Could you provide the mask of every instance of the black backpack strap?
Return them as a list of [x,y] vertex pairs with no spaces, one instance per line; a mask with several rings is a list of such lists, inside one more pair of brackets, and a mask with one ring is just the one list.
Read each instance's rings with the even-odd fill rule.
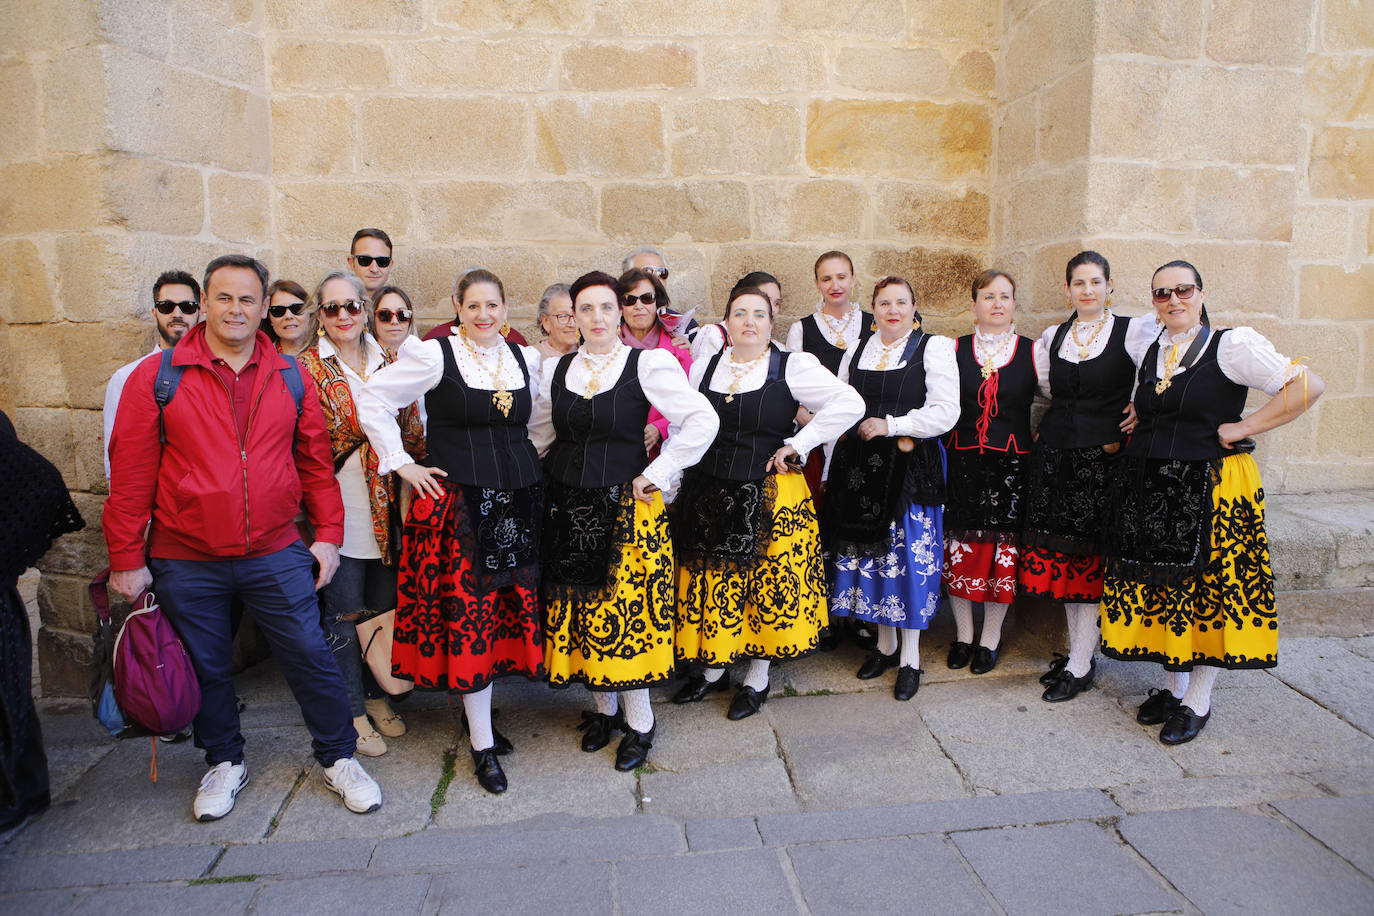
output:
[[154,383],[154,394],[158,409],[160,443],[166,444],[164,413],[165,408],[175,394],[184,372],[184,367],[173,365],[174,347],[161,350],[159,366]]

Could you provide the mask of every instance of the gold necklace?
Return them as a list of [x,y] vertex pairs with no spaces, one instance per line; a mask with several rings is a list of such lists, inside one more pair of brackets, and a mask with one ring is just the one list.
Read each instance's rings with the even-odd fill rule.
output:
[[735,361],[732,352],[728,367],[732,375],[727,397],[725,399],[726,403],[732,403],[737,393],[739,393],[742,380],[758,363],[770,354],[766,347],[761,355],[741,364]]
[[884,345],[879,341],[880,346],[883,348],[878,361],[875,367],[875,371],[885,370],[888,366],[893,351],[906,343],[910,335],[909,331],[891,345]]
[[584,349],[580,351],[589,376],[583,397],[589,399],[602,390],[601,375],[615,360],[619,347],[619,341],[616,346],[612,349],[605,360],[599,366],[593,363],[590,351]]
[[478,367],[486,371],[490,376],[492,385],[495,390],[492,395],[492,403],[502,413],[503,417],[508,417],[514,402],[514,398],[511,392],[500,382],[501,350],[497,349],[495,367],[489,366],[484,355],[475,347],[468,337],[466,328],[461,328],[460,336],[471,357]]
[[[988,352],[988,345],[981,343],[981,333],[975,332],[974,339],[974,349],[975,361],[980,364],[982,379],[987,380],[999,370],[998,362],[1004,352],[1016,337],[1013,326],[1009,331],[1005,340],[999,345],[995,351]],[[984,349],[984,357],[979,360],[977,352],[980,346]]]
[[[1171,385],[1173,377],[1179,369],[1180,355],[1179,351],[1181,345],[1184,341],[1179,340],[1173,343],[1165,359],[1165,364],[1163,376],[1155,385],[1156,395],[1162,395]],[[1191,340],[1196,334],[1186,339]]]
[[1104,309],[1104,313],[1092,334],[1086,343],[1079,340],[1078,331],[1081,321],[1076,316],[1071,331],[1073,341],[1078,347],[1078,357],[1081,362],[1089,358],[1090,347],[1106,326],[1110,317],[1110,312]]
[[835,346],[839,349],[843,350],[847,348],[847,343],[844,338],[844,329],[849,320],[850,314],[848,310],[840,321],[838,327],[836,324],[824,310],[824,306],[822,306],[818,313],[825,322],[835,339]]

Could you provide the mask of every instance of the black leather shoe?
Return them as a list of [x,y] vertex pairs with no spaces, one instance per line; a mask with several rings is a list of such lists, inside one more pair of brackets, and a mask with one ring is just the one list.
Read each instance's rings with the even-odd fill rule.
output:
[[655,735],[657,726],[657,720],[648,732],[642,733],[626,727],[624,736],[618,747],[615,765],[615,769],[625,772],[632,771],[645,763]]
[[595,752],[608,745],[614,730],[625,731],[626,727],[624,722],[623,711],[619,711],[613,716],[590,711],[582,711],[581,716],[583,721],[577,727],[584,732],[581,741],[581,749],[585,752]]
[[1093,683],[1095,674],[1095,660],[1093,660],[1086,675],[1081,678],[1072,675],[1066,667],[1061,670],[1057,679],[1048,686],[1042,696],[1046,702],[1060,702],[1072,699],[1081,692],[1091,687]]
[[739,720],[756,714],[767,700],[771,688],[771,684],[765,686],[761,692],[746,685],[740,687],[731,702],[726,717],[731,720]]
[[1044,686],[1049,686],[1055,683],[1059,678],[1059,673],[1064,670],[1067,664],[1068,657],[1060,653],[1053,653],[1053,658],[1050,663],[1048,671],[1039,677],[1039,683]]
[[976,675],[988,673],[995,668],[999,655],[999,649],[991,649],[981,646],[975,646],[969,668],[970,672]]
[[829,626],[822,629],[818,639],[818,650],[827,652],[835,650],[839,646],[840,639],[835,626]]
[[894,652],[890,655],[885,655],[875,649],[868,656],[856,673],[857,678],[866,680],[876,678],[889,669],[897,666],[899,661],[898,653]]
[[499,794],[507,790],[508,784],[494,747],[479,751],[469,749],[474,763],[474,772],[478,782],[488,793]]
[[692,675],[684,685],[672,698],[672,702],[676,704],[683,704],[699,702],[709,693],[713,691],[726,692],[730,687],[729,676],[723,673],[714,681],[707,681],[704,676],[700,674]]
[[[507,738],[496,729],[493,722],[492,726],[493,744],[494,752],[498,755],[506,755],[513,752],[513,745]],[[460,719],[461,727],[465,735],[470,735],[470,728],[465,712],[460,712]],[[493,710],[493,720],[497,711]]]
[[1137,723],[1144,725],[1157,725],[1163,723],[1173,711],[1181,707],[1181,700],[1166,689],[1150,688],[1148,698],[1139,706],[1136,716]]
[[1178,708],[1172,711],[1166,720],[1160,733],[1159,740],[1165,745],[1177,745],[1191,741],[1200,733],[1210,717],[1210,711],[1206,714],[1199,716],[1189,706],[1180,704]]
[[894,698],[900,701],[908,701],[917,693],[922,670],[903,665],[899,667],[894,688]]
[[876,650],[877,644],[877,638],[876,629],[872,629],[873,625],[861,622],[852,625],[851,638],[858,647],[868,650]]
[[947,666],[951,669],[962,669],[968,665],[972,657],[974,647],[970,643],[955,641],[950,648],[947,660]]

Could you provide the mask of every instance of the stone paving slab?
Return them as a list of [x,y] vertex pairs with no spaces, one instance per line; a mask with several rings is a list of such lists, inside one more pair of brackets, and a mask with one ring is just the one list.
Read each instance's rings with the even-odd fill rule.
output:
[[862,694],[843,694],[831,696],[780,699],[764,707],[777,735],[798,796],[805,809],[816,810],[912,802],[969,795],[961,777],[915,711],[917,700],[908,703]]
[[196,845],[124,850],[116,852],[87,853],[0,858],[0,887],[7,891],[34,890],[69,887],[114,885],[183,880],[201,877],[220,855],[221,847],[212,845]]
[[1118,824],[1122,836],[1189,901],[1209,916],[1227,913],[1367,913],[1374,895],[1374,883],[1305,835],[1270,817],[1222,808],[1169,812],[1157,812],[1128,816]]
[[950,800],[900,806],[788,815],[761,816],[757,819],[759,832],[767,845],[783,845],[846,839],[876,838],[946,832],[993,827],[1037,824],[1067,820],[1112,817],[1123,813],[1101,790],[1074,789],[1063,791]]
[[1326,794],[1309,779],[1290,774],[1278,773],[1196,777],[1192,778],[1151,780],[1120,786],[1111,787],[1108,791],[1114,801],[1129,813],[1214,806],[1225,807],[1249,807],[1280,799],[1315,797]]
[[795,913],[799,907],[776,849],[755,849],[619,862],[614,865],[620,912],[626,916],[641,914],[673,914],[677,916],[717,916],[721,913]]
[[699,819],[687,821],[685,825],[687,839],[690,851],[697,852],[751,847],[761,845],[762,841],[755,819],[751,816],[730,818]]
[[552,911],[564,916],[602,916],[614,911],[611,866],[608,862],[580,862],[576,863],[545,863],[515,866],[473,865],[433,877],[427,900],[419,912],[428,916],[468,916],[472,914],[500,913],[504,916],[548,916]]
[[298,729],[263,729],[255,731],[245,753],[251,783],[241,791],[231,816],[207,824],[192,819],[191,808],[200,780],[206,771],[203,753],[189,742],[157,745],[158,783],[148,778],[152,739],[122,741],[61,798],[9,844],[19,854],[85,852],[169,845],[192,845],[255,841],[268,834],[273,820],[304,767],[314,767],[307,734]]
[[75,916],[107,916],[112,913],[127,913],[147,916],[222,916],[226,914],[245,913],[260,888],[252,882],[174,887],[107,888],[82,896],[71,913]]
[[[94,745],[83,745],[48,747],[47,752],[50,780],[50,793],[53,798],[60,798],[67,794],[85,775],[90,769],[115,750],[117,744],[113,738],[107,742]],[[146,741],[140,743],[147,747]]]
[[[660,769],[682,774],[694,768],[718,768],[723,764],[744,760],[776,760],[778,756],[777,739],[768,716],[760,714],[733,722],[724,717],[732,692],[711,695],[700,703],[679,705],[669,702],[655,705],[658,730],[649,761]],[[780,700],[775,692],[770,697],[764,708]]]
[[355,814],[344,807],[341,797],[325,785],[322,767],[314,766],[280,815],[271,838],[284,841],[336,838],[376,838],[399,835],[423,828],[431,819],[431,798],[442,773],[444,752],[453,743],[455,727],[451,715],[442,709],[412,714],[407,735],[388,741],[389,753],[377,758],[358,757],[359,762],[381,787],[384,802],[380,810],[364,815]]
[[786,849],[810,913],[821,915],[918,913],[939,916],[995,912],[954,850],[936,836],[924,836],[874,840],[860,840],[797,846]]
[[1002,794],[1063,789],[1086,786],[1103,788],[1154,776],[1183,775],[1153,734],[1146,732],[1131,717],[1123,716],[1119,703],[1095,690],[1064,703],[1047,704],[1037,695],[1028,695],[1024,684],[1004,680],[965,685],[936,685],[920,712],[944,750],[972,784]]
[[92,893],[102,893],[102,891],[74,890],[58,890],[12,894],[0,894],[0,911],[9,916],[55,916],[68,913],[74,908],[82,897]]
[[218,878],[253,875],[312,875],[327,871],[349,871],[367,869],[376,841],[369,839],[346,839],[294,842],[286,841],[230,846],[215,866],[214,876]]
[[1352,798],[1310,798],[1273,803],[1273,807],[1292,820],[1322,843],[1344,858],[1367,875],[1374,876],[1374,795]]
[[1341,645],[1350,651],[1368,658],[1374,659],[1374,636],[1363,636],[1361,637],[1341,640]]
[[448,830],[433,828],[417,834],[385,840],[375,849],[371,867],[375,870],[440,868],[474,860],[495,865],[588,860],[599,861],[641,856],[667,856],[686,851],[686,842],[682,825],[678,820],[648,815],[604,820],[566,829],[513,831],[489,829]]
[[1360,795],[1374,793],[1374,766],[1342,768],[1304,773],[1305,778],[1329,792],[1339,796]]
[[1272,675],[1369,735],[1374,735],[1374,705],[1369,702],[1369,685],[1374,684],[1374,659],[1349,651],[1336,640],[1322,639],[1289,639],[1282,644],[1281,664],[1272,671]]
[[352,874],[266,882],[254,902],[254,911],[261,913],[412,913],[420,911],[432,881],[429,875],[384,875]]
[[[801,805],[797,798],[783,760],[775,754],[769,759],[747,759],[691,768],[679,773],[662,770],[645,774],[639,779],[642,809],[647,812],[685,817],[731,817],[801,811]],[[651,763],[657,766],[657,760],[651,756]]]
[[1182,905],[1124,849],[1115,843],[1101,827],[1082,822],[954,833],[952,839],[1009,916],[1055,916],[1067,912],[1088,916],[1175,911]]

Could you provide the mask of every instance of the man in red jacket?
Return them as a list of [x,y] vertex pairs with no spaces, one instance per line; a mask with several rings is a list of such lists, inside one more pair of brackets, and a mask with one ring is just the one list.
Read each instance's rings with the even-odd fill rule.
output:
[[[154,584],[162,607],[180,634],[196,667],[203,703],[194,723],[195,739],[209,766],[192,807],[197,820],[210,821],[227,815],[248,780],[231,668],[230,604],[240,598],[267,639],[300,706],[327,783],[353,812],[366,813],[381,807],[381,790],[354,759],[356,739],[344,681],[322,632],[315,593],[337,570],[344,511],[333,472],[330,442],[313,385],[305,385],[299,411],[284,374],[298,372],[258,329],[266,311],[267,268],[251,257],[228,254],[209,263],[204,278],[205,321],[186,334],[173,349],[172,364],[182,370],[179,387],[160,415],[154,392],[160,359],[147,359],[131,374],[121,398],[110,443],[111,484],[102,519],[111,563],[110,585],[131,600]],[[318,538],[307,550],[293,521],[302,503]]]

